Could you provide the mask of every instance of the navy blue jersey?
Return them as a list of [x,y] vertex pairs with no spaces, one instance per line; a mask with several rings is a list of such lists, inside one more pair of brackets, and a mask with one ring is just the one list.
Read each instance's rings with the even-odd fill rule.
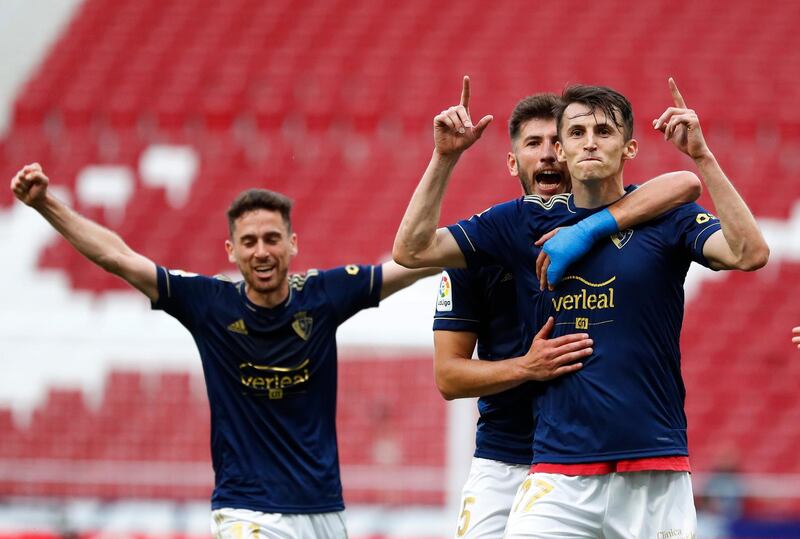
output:
[[[516,289],[512,273],[500,266],[492,266],[474,270],[466,269],[447,269],[442,275],[433,326],[433,330],[472,332],[478,336],[478,357],[483,360],[499,360],[522,355],[528,350],[523,341],[523,333],[516,309]],[[478,400],[479,418],[477,426],[475,456],[507,463],[530,464],[532,456],[531,441],[533,433],[533,419],[532,410],[534,384],[525,384],[497,394],[482,397]]]
[[718,219],[696,204],[686,204],[636,229],[623,231],[598,242],[585,257],[569,268],[554,293],[539,294],[534,263],[539,250],[533,244],[544,233],[559,226],[569,225],[597,211],[576,208],[571,195],[556,195],[546,202],[536,196],[528,196],[494,207],[450,228],[471,266],[499,262],[514,270],[521,302],[520,308],[530,334],[552,314],[557,323],[552,336],[587,331],[594,340],[593,355],[583,361],[584,369],[548,383],[537,398],[537,422],[534,439],[534,462],[579,463],[651,457],[687,455],[686,422],[683,406],[685,392],[680,372],[679,338],[683,315],[683,282],[692,260],[707,265],[701,249],[710,235],[721,228]]
[[152,305],[175,317],[190,331],[200,351],[211,413],[211,449],[215,480],[212,509],[227,507],[279,513],[317,513],[343,510],[343,505],[335,427],[337,375],[336,327],[358,311],[378,304],[382,282],[381,266],[350,266],[324,271],[310,270],[304,275],[290,275],[290,293],[284,303],[271,309],[257,306],[247,298],[243,284],[158,267],[159,300]]

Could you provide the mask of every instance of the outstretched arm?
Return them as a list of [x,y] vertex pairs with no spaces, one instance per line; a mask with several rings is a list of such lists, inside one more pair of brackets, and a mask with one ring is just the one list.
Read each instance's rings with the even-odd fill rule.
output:
[[469,115],[470,86],[469,77],[464,76],[460,104],[443,111],[434,118],[434,136],[435,148],[431,160],[410,201],[397,233],[392,252],[394,261],[403,266],[411,268],[440,266],[455,267],[465,267],[465,260],[455,240],[446,228],[438,228],[442,202],[448,181],[461,154],[475,142],[492,120],[492,116],[485,116],[474,126]]
[[441,272],[441,268],[432,268],[410,269],[404,267],[392,261],[382,264],[382,284],[380,296],[381,300],[411,285],[422,278],[438,274]]
[[664,133],[665,140],[669,140],[681,151],[693,159],[713,201],[722,228],[710,236],[704,245],[703,253],[713,269],[737,269],[747,271],[757,270],[767,263],[769,255],[769,248],[751,212],[723,171],[705,141],[697,115],[694,110],[688,108],[673,79],[669,78],[669,84],[675,107],[670,107],[653,123],[654,127]]
[[657,176],[607,208],[574,225],[549,232],[537,241],[536,245],[544,246],[537,259],[536,268],[542,289],[558,283],[569,266],[587,253],[598,239],[619,231],[639,225],[663,214],[683,204],[695,201],[702,192],[701,182],[694,173],[686,171],[676,171]]
[[548,340],[554,324],[552,316],[535,337],[527,353],[519,357],[495,361],[471,359],[477,339],[476,333],[453,331],[434,330],[434,368],[436,385],[443,397],[448,400],[489,395],[510,389],[528,381],[546,381],[579,370],[583,365],[579,361],[591,354],[593,341],[585,334],[571,334]]
[[158,293],[156,267],[152,261],[130,249],[116,233],[82,216],[48,193],[49,180],[38,163],[25,166],[11,181],[11,188],[17,198],[40,213],[53,227],[83,255],[103,269],[123,278],[153,301],[158,300]]

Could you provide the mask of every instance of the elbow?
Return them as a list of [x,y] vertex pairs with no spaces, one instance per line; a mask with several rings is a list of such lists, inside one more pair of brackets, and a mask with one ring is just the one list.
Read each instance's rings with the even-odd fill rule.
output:
[[743,260],[739,268],[744,271],[755,271],[761,269],[768,263],[770,252],[769,247],[764,243],[754,250]]
[[394,243],[392,251],[392,258],[394,262],[406,268],[413,269],[425,267],[417,257],[407,248],[397,242]]
[[117,275],[121,274],[122,262],[121,257],[114,254],[104,254],[97,257],[94,261],[99,267],[105,271]]
[[695,173],[688,171],[681,171],[682,191],[685,195],[683,202],[688,203],[696,201],[702,194],[703,189],[701,180]]
[[447,401],[451,401],[459,398],[459,395],[452,391],[448,388],[438,384],[437,383],[437,387],[441,396]]
[[434,377],[436,386],[440,394],[445,400],[450,401],[454,400],[460,397],[448,381],[445,376],[437,372]]

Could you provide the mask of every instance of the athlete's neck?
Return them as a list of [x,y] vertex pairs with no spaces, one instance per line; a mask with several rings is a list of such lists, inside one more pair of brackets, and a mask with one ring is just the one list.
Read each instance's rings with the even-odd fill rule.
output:
[[254,304],[260,307],[272,308],[280,304],[286,300],[289,294],[289,284],[287,279],[282,285],[273,291],[265,292],[259,292],[255,290],[249,285],[245,283],[245,292],[248,299]]
[[591,209],[611,204],[621,198],[625,193],[622,181],[622,175],[602,179],[573,181],[573,200],[576,207],[582,208]]

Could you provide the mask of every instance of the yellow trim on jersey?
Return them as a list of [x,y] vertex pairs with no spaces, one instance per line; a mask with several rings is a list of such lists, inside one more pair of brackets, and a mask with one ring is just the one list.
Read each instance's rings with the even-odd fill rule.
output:
[[[717,221],[705,227],[699,232],[697,234],[693,243],[693,249],[697,249],[697,243],[702,234],[708,229],[712,227],[721,224]],[[706,238],[706,242],[707,240],[709,238]]]
[[319,275],[319,271],[315,269],[309,269],[303,274],[290,274],[289,279],[290,288],[293,288],[301,292],[308,278],[314,277]]
[[576,280],[591,287],[601,287],[606,286],[616,280],[616,276],[615,276],[604,282],[600,283],[593,283],[579,276],[566,276],[561,280]]
[[244,363],[240,365],[240,368],[247,366],[251,367],[257,370],[271,371],[276,372],[291,372],[302,369],[308,365],[311,359],[305,359],[303,362],[294,367],[286,367],[268,366],[256,365],[252,363]]
[[548,200],[544,200],[540,195],[527,195],[523,197],[523,202],[533,203],[541,207],[546,210],[552,210],[556,203],[564,204],[571,213],[576,213],[569,208],[569,200],[572,194],[565,193],[552,196]]
[[467,240],[469,244],[473,251],[473,252],[477,252],[474,246],[466,232],[461,225],[457,223],[457,225],[462,232],[464,236]]

